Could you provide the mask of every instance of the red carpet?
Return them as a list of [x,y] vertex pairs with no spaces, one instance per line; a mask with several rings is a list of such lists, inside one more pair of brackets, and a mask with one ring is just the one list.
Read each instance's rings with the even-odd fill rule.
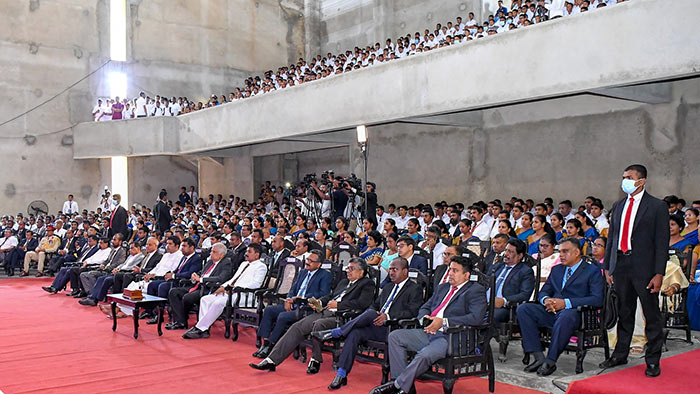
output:
[[661,359],[662,374],[657,378],[647,378],[644,373],[646,367],[644,364],[573,382],[568,388],[566,394],[606,394],[613,392],[618,394],[657,393],[687,393],[698,392],[697,373],[694,372],[700,364],[700,350],[696,350],[666,358]]
[[[40,286],[50,284],[48,279],[12,279],[0,281],[0,390],[6,394],[31,392],[50,393],[74,393],[133,392],[149,388],[161,393],[212,393],[259,393],[267,391],[275,393],[325,393],[334,375],[329,361],[324,363],[319,374],[311,376],[305,374],[306,367],[291,357],[273,373],[257,372],[248,367],[254,347],[254,330],[242,329],[238,343],[223,339],[223,326],[218,322],[212,329],[212,338],[188,341],[181,338],[182,331],[164,331],[164,335],[159,338],[154,326],[140,325],[139,339],[134,341],[132,319],[121,319],[116,332],[111,332],[111,323],[97,308],[81,306],[76,300],[63,294],[51,295],[41,290]],[[381,380],[379,366],[357,363],[349,378],[349,385],[337,392],[342,393],[366,393]],[[455,393],[485,393],[488,387],[486,379],[474,378],[460,380],[455,387]],[[497,383],[496,392],[500,394],[513,393],[540,393],[511,385]],[[416,387],[419,393],[442,393],[441,384],[419,382]]]

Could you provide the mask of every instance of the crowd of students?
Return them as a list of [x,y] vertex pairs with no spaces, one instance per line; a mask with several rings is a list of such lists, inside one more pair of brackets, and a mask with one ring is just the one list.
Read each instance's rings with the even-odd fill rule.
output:
[[301,58],[294,64],[278,68],[276,72],[269,70],[261,76],[251,76],[244,80],[244,85],[235,88],[227,94],[213,94],[206,100],[192,100],[185,96],[168,98],[164,95],[147,96],[143,91],[135,99],[117,98],[100,98],[92,110],[95,121],[101,121],[163,116],[175,116],[228,103],[332,76],[341,74],[448,46],[457,45],[489,36],[538,24],[554,19],[591,11],[625,1],[619,0],[512,0],[508,9],[500,0],[497,10],[482,21],[475,20],[473,11],[469,13],[466,20],[459,16],[445,24],[438,23],[434,28],[395,38],[389,38],[383,43],[375,43],[336,54],[317,55],[309,60]]

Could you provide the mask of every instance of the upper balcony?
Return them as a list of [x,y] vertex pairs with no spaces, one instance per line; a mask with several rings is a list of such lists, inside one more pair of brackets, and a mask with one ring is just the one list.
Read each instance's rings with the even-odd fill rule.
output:
[[[373,125],[402,120],[416,120],[529,101],[589,93],[635,98],[639,91],[634,88],[621,91],[617,88],[694,76],[700,74],[700,39],[695,24],[700,18],[700,9],[694,0],[675,0],[671,8],[667,2],[655,0],[635,0],[611,7],[560,19],[421,54],[181,116],[80,124],[74,127],[74,159],[163,154],[194,154],[306,135],[353,128],[359,124]],[[648,100],[655,92],[645,90],[640,100]]]

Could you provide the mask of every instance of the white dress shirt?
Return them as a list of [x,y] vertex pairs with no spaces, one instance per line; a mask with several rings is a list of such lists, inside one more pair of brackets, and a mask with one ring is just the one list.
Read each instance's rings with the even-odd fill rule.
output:
[[[635,221],[636,215],[640,205],[641,201],[645,194],[645,189],[641,189],[643,190],[634,197],[634,202],[632,208],[629,225],[630,226],[627,235],[627,244],[631,251],[632,245],[631,246],[632,229]],[[628,195],[622,213],[620,220],[620,224],[618,244],[617,246],[618,250],[621,250],[622,239],[622,235],[624,230],[625,218],[629,207],[630,195]]]
[[[391,306],[402,289],[403,287],[409,279],[408,277],[405,279],[397,285],[398,288],[394,297],[394,300],[386,306],[387,306],[385,313],[387,317],[387,320],[390,320],[389,310],[391,309]],[[381,309],[385,306],[383,305],[379,308]],[[395,290],[392,288],[391,293]],[[387,303],[389,300],[389,298],[387,298]],[[391,297],[391,294],[389,294],[389,297]]]
[[79,211],[79,208],[77,203],[78,202],[66,200],[63,205],[62,212],[65,214],[75,213]]
[[432,252],[433,254],[433,269],[437,269],[436,268],[444,263],[444,258],[443,254],[447,247],[448,246],[443,243],[438,241],[435,247]]
[[149,273],[155,276],[164,276],[166,273],[175,271],[177,268],[183,256],[182,251],[178,250],[174,253],[165,253],[157,265]]
[[102,249],[98,249],[98,251],[94,254],[88,258],[83,261],[88,265],[102,265],[108,259],[112,249],[109,247]]
[[491,229],[483,218],[474,225],[472,231],[472,235],[478,237],[482,241],[487,241],[490,239],[490,235]]

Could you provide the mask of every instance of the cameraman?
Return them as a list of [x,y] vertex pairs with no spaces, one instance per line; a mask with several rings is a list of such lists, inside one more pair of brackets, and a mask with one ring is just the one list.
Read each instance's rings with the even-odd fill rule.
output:
[[350,187],[347,183],[343,181],[343,177],[337,177],[332,179],[333,189],[330,194],[319,189],[315,181],[310,183],[321,199],[331,201],[332,213],[333,222],[338,217],[343,215],[349,199],[348,194],[349,194],[345,187]]
[[[367,182],[366,187],[367,212],[364,212],[364,217],[370,222],[374,224],[374,228],[378,228],[378,224],[376,212],[378,204],[377,200],[377,196],[375,191],[376,187],[375,183],[371,182]],[[356,194],[361,197],[365,197],[365,193],[358,190]],[[362,206],[364,207],[364,203]]]

